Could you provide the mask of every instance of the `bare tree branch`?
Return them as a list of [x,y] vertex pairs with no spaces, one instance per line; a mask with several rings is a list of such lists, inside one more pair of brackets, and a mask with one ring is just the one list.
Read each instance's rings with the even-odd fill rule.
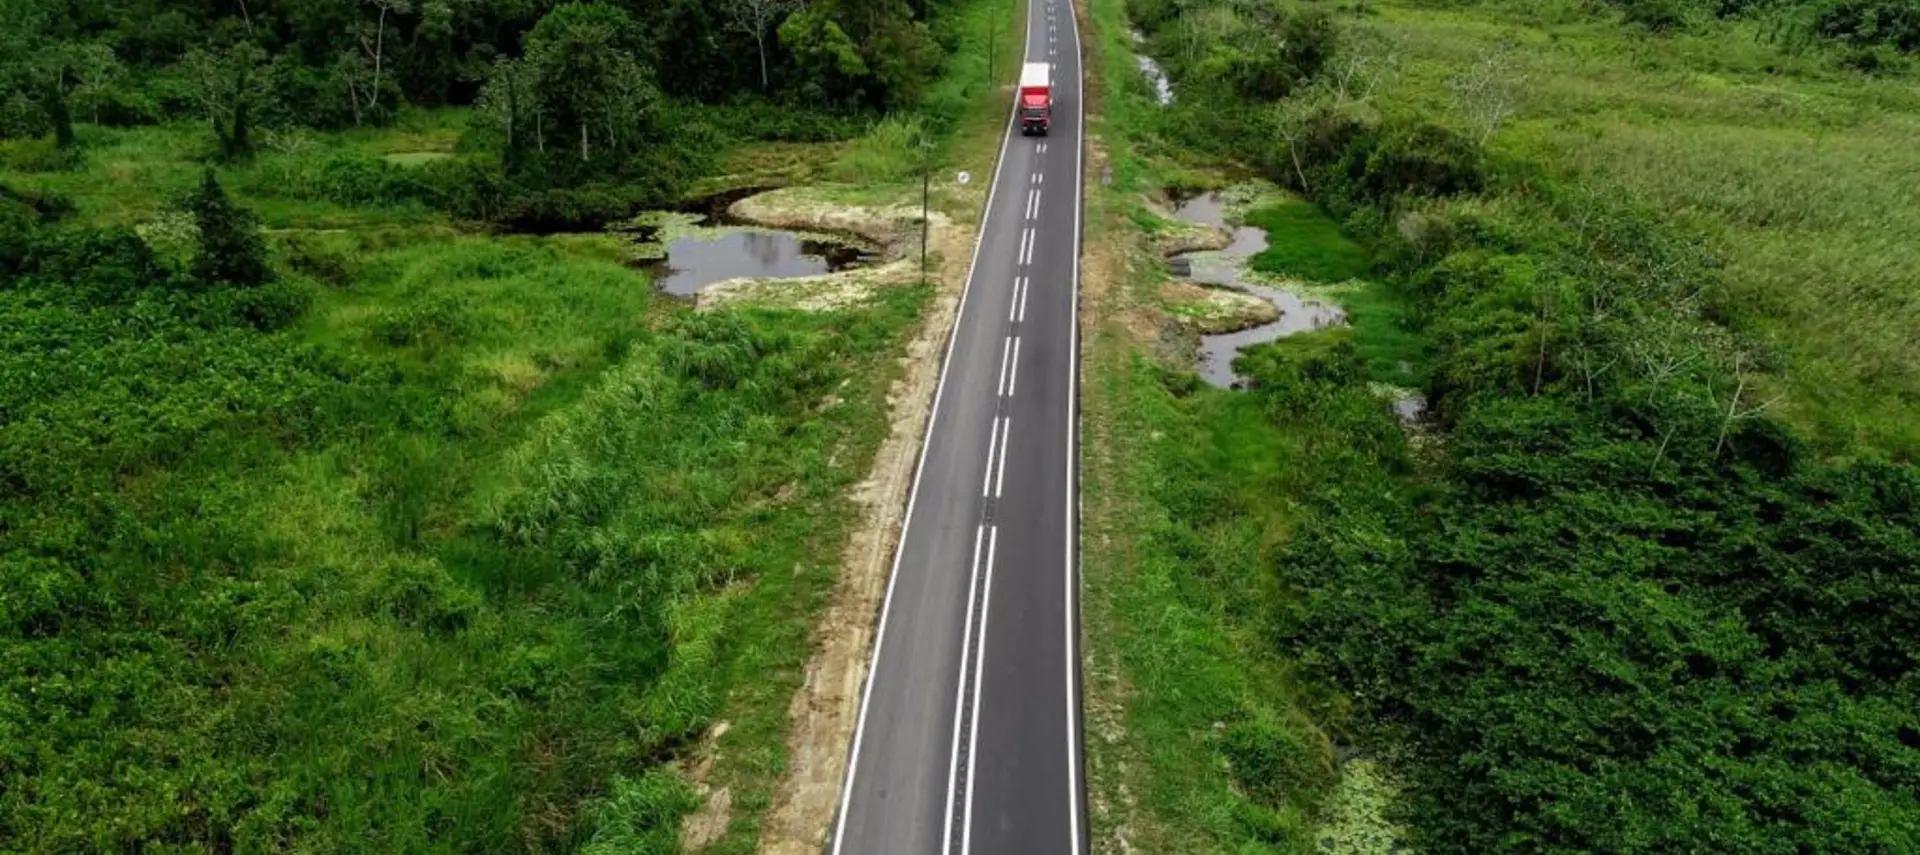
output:
[[732,28],[755,39],[759,59],[761,82],[764,91],[770,84],[766,51],[766,38],[773,25],[804,5],[804,0],[724,0],[723,7]]

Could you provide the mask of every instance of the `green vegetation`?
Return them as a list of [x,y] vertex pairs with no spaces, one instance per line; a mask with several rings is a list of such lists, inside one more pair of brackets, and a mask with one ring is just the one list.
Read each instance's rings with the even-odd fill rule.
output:
[[1290,200],[1247,211],[1246,225],[1261,228],[1269,235],[1268,246],[1250,260],[1252,268],[1262,273],[1311,281],[1337,283],[1363,276],[1369,267],[1365,251],[1341,232],[1338,225],[1309,203]]
[[808,557],[836,548],[838,493],[859,471],[826,459],[872,447],[890,356],[923,295],[903,290],[875,307],[829,316],[751,313],[694,317],[655,302],[643,276],[524,243],[470,238],[390,247],[379,234],[337,237],[353,287],[339,291],[295,278],[286,293],[314,301],[305,322],[261,334],[256,317],[285,322],[284,300],[170,270],[130,233],[40,226],[3,291],[8,330],[4,444],[7,658],[24,665],[9,677],[6,838],[27,852],[107,847],[170,837],[197,846],[261,846],[278,839],[352,850],[567,848],[641,828],[669,853],[688,797],[659,767],[702,731],[738,679],[789,661],[795,631],[779,618],[830,580]]
[[[886,392],[928,290],[907,286],[826,314],[743,308],[696,314],[609,253],[601,236],[500,234],[582,226],[705,186],[754,181],[767,157],[819,164],[868,125],[916,125],[939,157],[955,156],[988,94],[980,48],[983,4],[822,3],[808,6],[806,32],[768,31],[763,79],[754,35],[725,26],[725,4],[609,5],[300,2],[292,4],[0,4],[15,27],[0,36],[0,657],[10,662],[0,699],[0,851],[498,851],[679,852],[681,819],[699,805],[682,766],[719,719],[731,723],[712,773],[733,787],[733,824],[712,852],[748,852],[783,766],[786,713],[853,509],[843,498],[885,433]],[[884,156],[893,138],[879,132],[853,146]],[[806,39],[853,40],[828,54]]]
[[1920,131],[1920,105],[1910,73],[1884,69],[1870,76],[1845,69],[1846,47],[1793,49],[1763,40],[1762,22],[1696,23],[1677,35],[1653,36],[1590,18],[1571,5],[1545,4],[1522,16],[1502,6],[1436,9],[1393,3],[1356,25],[1379,55],[1394,54],[1398,70],[1379,84],[1372,105],[1388,116],[1459,116],[1461,103],[1448,85],[1469,65],[1496,57],[1515,111],[1489,140],[1492,151],[1527,162],[1557,165],[1581,181],[1620,185],[1687,234],[1706,242],[1722,271],[1708,296],[1725,321],[1766,350],[1771,396],[1786,393],[1773,411],[1826,450],[1869,449],[1904,461],[1920,453],[1920,382],[1910,330],[1919,320],[1908,284],[1920,279],[1908,236],[1920,231],[1920,210],[1904,193],[1920,180],[1920,151],[1905,143]]
[[[1677,26],[1630,26],[1581,4],[1370,4],[1279,12],[1235,3],[1128,3],[1129,22],[1094,2],[1103,50],[1127,49],[1115,25],[1133,23],[1175,80],[1176,104],[1157,110],[1142,98],[1126,58],[1106,57],[1108,122],[1120,192],[1144,192],[1169,159],[1254,171],[1304,193],[1366,248],[1375,285],[1334,291],[1356,311],[1353,331],[1301,335],[1249,353],[1236,367],[1258,382],[1240,396],[1201,388],[1111,332],[1088,411],[1138,455],[1089,478],[1095,531],[1119,541],[1109,590],[1090,576],[1089,621],[1130,637],[1112,644],[1128,735],[1090,760],[1140,799],[1136,846],[1181,851],[1364,851],[1331,836],[1379,826],[1338,814],[1357,802],[1328,745],[1381,753],[1407,788],[1393,814],[1423,852],[1906,852],[1920,846],[1920,662],[1896,640],[1920,630],[1920,480],[1911,467],[1913,397],[1903,387],[1911,259],[1894,237],[1912,207],[1887,194],[1912,183],[1910,82],[1897,55],[1862,77],[1857,43],[1751,38],[1772,15],[1873,4],[1781,4],[1724,22],[1686,12]],[[1275,275],[1344,267],[1352,256],[1300,210],[1256,211],[1281,246],[1255,263]],[[1410,443],[1368,388],[1394,351],[1420,353],[1431,420]],[[1263,44],[1280,31],[1327,36],[1323,48]],[[1275,722],[1258,741],[1229,735],[1241,721]],[[1169,775],[1199,781],[1184,801],[1169,794]]]

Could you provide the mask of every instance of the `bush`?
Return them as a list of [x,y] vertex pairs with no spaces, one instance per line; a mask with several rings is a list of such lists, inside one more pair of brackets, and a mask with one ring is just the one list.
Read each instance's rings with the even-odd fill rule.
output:
[[836,177],[845,181],[895,182],[918,179],[922,152],[918,149],[926,135],[921,120],[916,117],[888,116],[846,148],[835,162],[833,170]]
[[182,206],[193,213],[198,231],[198,247],[192,265],[193,276],[205,286],[225,285],[247,287],[263,284],[273,278],[266,259],[266,248],[258,232],[257,223],[252,213],[232,202],[209,169],[199,190],[185,200]]
[[1920,51],[1920,0],[1828,0],[1816,5],[1814,16],[1816,32],[1823,37],[1854,46],[1881,45],[1909,53]]
[[36,137],[0,141],[0,170],[28,173],[42,173],[72,171],[83,167],[85,163],[84,153],[77,147],[60,147],[52,136]]

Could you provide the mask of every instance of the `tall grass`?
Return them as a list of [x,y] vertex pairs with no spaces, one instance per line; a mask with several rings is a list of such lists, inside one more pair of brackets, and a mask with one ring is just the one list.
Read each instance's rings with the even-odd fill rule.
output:
[[[9,609],[0,652],[33,667],[9,673],[1,689],[21,728],[7,753],[11,798],[0,801],[6,844],[27,851],[136,848],[149,840],[239,850],[288,846],[334,851],[676,851],[678,819],[694,802],[666,763],[702,733],[738,685],[788,686],[797,679],[811,610],[832,578],[816,555],[833,555],[848,511],[838,498],[878,441],[892,353],[926,294],[902,289],[863,309],[827,316],[760,313],[702,316],[656,301],[644,275],[525,238],[448,237],[426,228],[298,229],[271,236],[314,304],[298,327],[272,334],[163,325],[165,300],[41,310],[41,284],[2,290],[8,342],[39,355],[84,330],[86,358],[42,358],[57,385],[7,373],[7,452],[65,457],[6,461],[35,479],[31,498],[0,497],[7,598],[40,586],[33,609]],[[104,521],[83,543],[73,536],[88,518]],[[785,697],[759,699],[778,721]],[[779,744],[762,726],[756,748]]]
[[878,183],[897,183],[919,177],[922,167],[933,152],[922,147],[933,144],[925,135],[927,131],[926,123],[917,116],[889,116],[865,134],[848,145],[835,162],[831,174],[838,180],[846,182],[872,181]]
[[1379,14],[1355,23],[1383,35],[1401,54],[1401,73],[1379,90],[1382,110],[1444,116],[1451,108],[1446,79],[1505,40],[1517,41],[1525,80],[1519,114],[1491,140],[1496,151],[1570,168],[1594,181],[1618,182],[1708,239],[1724,264],[1719,311],[1772,350],[1775,384],[1788,395],[1775,410],[1834,449],[1847,448],[1911,460],[1920,448],[1920,345],[1910,332],[1920,321],[1920,253],[1911,252],[1912,235],[1920,233],[1920,146],[1920,93],[1909,74],[1869,77],[1833,68],[1817,55],[1787,54],[1755,39],[1743,26],[1717,26],[1670,38],[1654,37],[1579,13],[1515,15],[1499,4],[1453,6],[1390,2],[1375,4]]

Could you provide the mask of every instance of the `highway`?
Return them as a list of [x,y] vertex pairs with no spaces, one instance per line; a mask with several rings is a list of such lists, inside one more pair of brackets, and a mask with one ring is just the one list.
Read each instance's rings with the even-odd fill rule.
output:
[[1077,530],[1077,299],[1081,220],[1082,123],[1080,42],[1069,0],[1027,0],[1026,61],[1052,63],[1053,113],[1049,135],[1024,137],[1009,116],[962,302],[954,324],[881,616],[831,843],[833,855],[1040,855],[1080,855],[1086,848],[1080,705]]

